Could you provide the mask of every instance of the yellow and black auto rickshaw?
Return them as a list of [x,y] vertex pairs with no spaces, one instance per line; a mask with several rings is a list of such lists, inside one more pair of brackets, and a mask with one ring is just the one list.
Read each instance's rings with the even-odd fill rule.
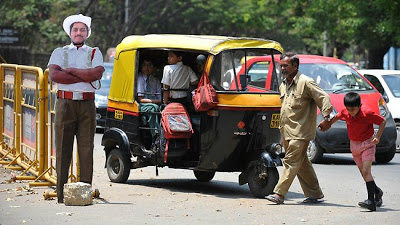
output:
[[[278,42],[262,39],[199,35],[155,35],[128,36],[117,46],[107,110],[106,128],[102,140],[106,156],[106,166],[109,178],[113,182],[123,183],[129,178],[130,170],[150,166],[176,168],[193,170],[196,178],[200,181],[206,182],[211,180],[216,172],[242,172],[239,176],[239,184],[248,184],[253,195],[262,198],[271,193],[278,180],[279,175],[276,167],[281,165],[281,138],[279,130],[280,96],[277,90],[267,90],[262,93],[248,91],[252,83],[252,77],[260,77],[259,73],[269,73],[277,87],[280,81],[274,62],[274,54],[280,54],[284,51]],[[141,116],[145,115],[140,110],[136,85],[139,69],[139,63],[142,58],[151,58],[156,67],[156,76],[161,80],[163,68],[167,63],[168,51],[180,51],[185,54],[184,63],[189,66],[201,76],[207,76],[216,91],[219,102],[215,107],[205,111],[197,112],[191,107],[187,108],[193,130],[190,140],[180,139],[169,140],[168,161],[165,152],[165,144],[162,134],[157,142],[162,143],[156,147],[157,154],[150,157],[148,153],[154,144],[147,125],[142,123]],[[259,56],[271,56],[273,60],[248,69],[245,74],[236,75],[248,59]],[[196,59],[200,55],[205,56],[205,66],[198,70]],[[192,96],[192,90],[180,90],[186,91]]]

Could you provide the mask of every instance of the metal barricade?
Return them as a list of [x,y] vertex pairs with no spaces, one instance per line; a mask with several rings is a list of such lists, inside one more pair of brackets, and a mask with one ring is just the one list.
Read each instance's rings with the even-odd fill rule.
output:
[[[30,182],[30,186],[35,186],[56,185],[57,181],[56,170],[56,160],[55,137],[54,127],[55,123],[55,106],[57,98],[57,84],[49,81],[49,70],[47,69],[44,74],[43,80],[45,84],[46,83],[44,91],[46,101],[44,106],[46,114],[43,119],[44,130],[43,137],[44,135],[45,145],[42,147],[45,149],[44,160],[46,169],[42,172],[34,182]],[[71,164],[69,176],[69,182],[79,182],[79,173],[78,154],[76,153],[72,159]],[[48,184],[43,182],[38,182],[38,180],[42,178],[44,178],[52,184]],[[46,195],[55,196],[55,194],[51,194],[45,193],[45,199]],[[75,147],[74,151],[77,152]]]
[[0,164],[7,165],[7,166],[16,165],[16,158],[20,151],[16,149],[20,147],[16,145],[15,140],[19,138],[17,137],[20,134],[16,132],[15,128],[20,126],[16,126],[16,104],[16,86],[18,86],[16,76],[17,78],[17,65],[11,64],[0,64],[0,81],[1,85],[0,92],[0,133],[2,137],[0,140],[1,143],[0,148]]
[[[57,184],[56,169],[55,132],[54,133],[55,113],[55,107],[57,96],[57,86],[49,81],[49,71],[47,70],[43,73],[43,69],[36,67],[25,66],[10,64],[0,64],[0,164],[4,164],[6,169],[23,170],[19,175],[14,177],[14,179],[23,180],[34,180],[28,184],[31,186],[52,186]],[[79,158],[76,147],[75,147],[70,169],[69,182],[76,182],[80,181],[79,172]],[[44,192],[45,198],[56,196],[56,193]],[[99,192],[96,188],[93,193],[94,198],[99,196]]]
[[[44,149],[40,148],[44,143],[43,134],[44,128],[44,124],[40,122],[46,113],[44,107],[44,102],[42,101],[45,97],[43,91],[43,72],[41,68],[24,66],[15,66],[15,71],[8,70],[13,67],[6,65],[2,65],[4,81],[2,82],[4,89],[4,93],[2,101],[5,106],[3,121],[4,125],[3,139],[5,143],[9,139],[7,149],[13,149],[15,146],[15,153],[7,157],[12,160],[4,168],[19,170],[24,170],[20,175],[15,177],[15,179],[26,180],[34,180],[45,169],[44,154]],[[14,113],[14,117],[9,116],[10,114],[8,108],[12,108]],[[11,137],[12,131],[14,131]]]
[[[17,73],[20,85],[17,98],[17,102],[20,103],[19,111],[20,113],[20,118],[19,118],[21,126],[20,135],[20,158],[18,163],[26,170],[16,179],[23,179],[34,180],[38,175],[42,173],[45,167],[44,156],[44,149],[40,147],[44,145],[43,133],[44,129],[44,125],[41,121],[46,113],[44,107],[44,93],[43,72],[41,68],[24,66],[17,66]],[[35,176],[24,176],[27,171]]]

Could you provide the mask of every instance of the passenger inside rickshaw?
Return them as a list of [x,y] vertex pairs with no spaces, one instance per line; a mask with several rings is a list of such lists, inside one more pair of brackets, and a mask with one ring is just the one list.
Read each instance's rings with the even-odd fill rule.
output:
[[[164,67],[169,65],[168,60],[168,50],[162,50],[141,49],[139,52],[139,58],[146,58],[152,61],[154,65],[154,76],[161,82],[163,74]],[[197,52],[193,52],[179,51],[183,53],[182,61],[183,65],[189,66],[195,73],[198,81],[200,77],[204,70],[204,66],[207,56],[206,54]],[[188,99],[192,96],[188,94],[198,86],[195,82],[195,85],[185,89],[182,89],[181,92],[184,92]],[[139,93],[136,92],[135,94],[137,101],[138,99]],[[136,80],[135,84],[139,83]]]
[[164,90],[163,95],[163,102],[166,104],[170,102],[175,102],[180,103],[186,107],[189,107],[188,95],[187,91],[180,91],[183,89],[189,89],[190,86],[194,86],[198,84],[199,80],[196,74],[193,69],[189,66],[184,64],[183,60],[186,55],[183,51],[168,51],[168,65],[165,66],[163,72],[163,77],[161,81],[163,85]]
[[[135,84],[136,88],[135,98],[139,104],[139,113],[141,118],[140,125],[142,131],[141,134],[147,149],[154,147],[154,141],[159,137],[160,120],[161,116],[160,113],[165,105],[161,101],[163,95],[162,84],[161,82],[163,73],[163,68],[169,65],[168,60],[168,50],[153,50],[143,49],[139,51],[139,69],[137,73]],[[206,61],[206,54],[194,52],[184,52],[183,64],[189,66],[195,73],[197,80],[199,79],[204,70],[204,66]],[[195,112],[192,101],[192,96],[191,92],[197,87],[197,83],[194,85],[180,91],[187,93],[187,102],[188,100],[187,110],[191,113]],[[149,90],[146,86],[147,76],[143,75],[148,75],[150,83]]]
[[150,58],[142,57],[139,63],[139,73],[137,79],[137,93],[140,110],[142,112],[141,119],[141,123],[144,125],[148,125],[151,134],[152,140],[152,144],[156,140],[159,133],[159,116],[161,100],[161,84],[159,79],[155,75],[155,68],[153,63]]

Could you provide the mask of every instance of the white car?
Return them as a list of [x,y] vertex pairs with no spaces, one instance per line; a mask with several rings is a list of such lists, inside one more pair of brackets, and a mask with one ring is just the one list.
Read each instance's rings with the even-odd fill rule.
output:
[[400,70],[383,70],[375,69],[373,70],[359,70],[360,73],[372,83],[383,96],[387,102],[388,107],[396,124],[397,135],[396,144],[396,150],[400,152],[400,91]]

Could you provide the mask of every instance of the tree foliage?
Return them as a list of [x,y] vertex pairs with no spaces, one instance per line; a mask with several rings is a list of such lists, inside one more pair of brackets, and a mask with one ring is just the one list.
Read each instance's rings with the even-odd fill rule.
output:
[[62,29],[62,22],[68,15],[80,13],[92,17],[92,35],[88,40],[88,45],[99,46],[103,53],[107,48],[116,46],[123,38],[129,35],[156,33],[200,34],[259,37],[279,41],[283,46],[287,50],[311,54],[322,54],[325,31],[329,55],[336,53],[337,57],[342,57],[344,51],[349,48],[366,49],[370,56],[370,61],[373,67],[381,67],[383,55],[390,46],[400,46],[400,40],[400,2],[396,0],[370,0],[358,1],[336,0],[306,0],[302,1],[284,0],[153,0],[129,0],[126,6],[126,0],[2,0],[0,6],[0,26],[10,26],[18,31],[24,45],[34,52],[50,53],[55,47],[64,45],[69,42],[69,38]]

